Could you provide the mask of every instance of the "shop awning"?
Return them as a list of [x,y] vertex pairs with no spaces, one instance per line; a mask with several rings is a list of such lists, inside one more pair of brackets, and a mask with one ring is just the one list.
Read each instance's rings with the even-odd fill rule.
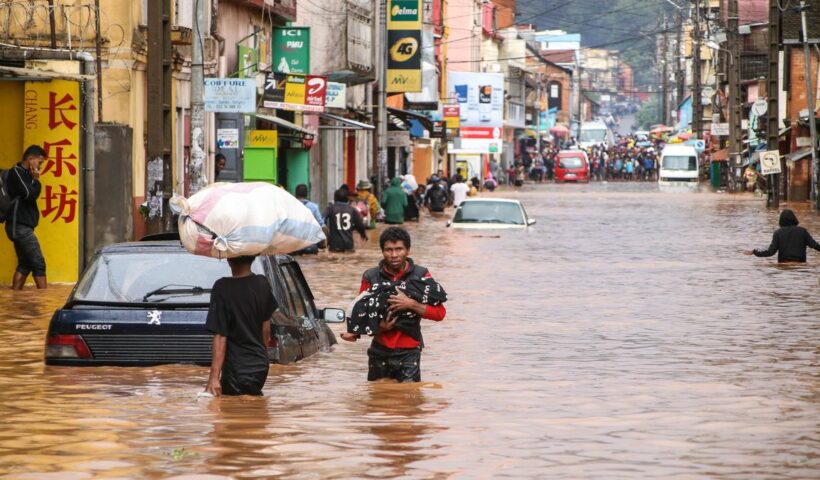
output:
[[58,79],[74,81],[88,81],[97,78],[93,75],[87,75],[67,73],[49,71],[37,69],[6,66],[0,66],[0,80],[36,81],[46,81],[54,79]]
[[784,156],[787,161],[796,161],[801,160],[811,155],[811,148],[809,147],[784,155]]
[[408,124],[411,118],[418,120],[424,127],[427,131],[433,131],[433,124],[431,120],[426,116],[420,113],[415,112],[391,107],[387,107],[388,113],[392,114]]
[[342,125],[320,125],[320,130],[374,130],[375,126],[347,118],[327,113],[321,113],[319,117],[344,124]]
[[257,113],[256,116],[257,118],[268,121],[277,125],[277,126],[308,135],[316,135],[317,132],[310,130],[295,124],[291,122],[275,116]]

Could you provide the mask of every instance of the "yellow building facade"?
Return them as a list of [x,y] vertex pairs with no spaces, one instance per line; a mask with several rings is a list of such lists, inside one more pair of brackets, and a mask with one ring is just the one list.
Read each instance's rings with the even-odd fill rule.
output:
[[[83,260],[83,230],[84,182],[83,173],[89,163],[89,149],[83,148],[85,142],[93,141],[94,123],[101,121],[130,127],[133,139],[128,154],[131,159],[131,184],[120,186],[131,193],[133,214],[134,236],[139,236],[141,221],[137,213],[145,195],[145,149],[147,106],[147,2],[124,0],[104,0],[99,15],[100,60],[96,60],[97,16],[93,0],[54,0],[54,35],[49,27],[48,0],[0,4],[0,25],[8,26],[7,45],[0,46],[0,78],[0,100],[3,110],[0,120],[0,169],[9,168],[21,159],[22,151],[32,143],[47,147],[51,167],[42,177],[43,191],[39,200],[41,223],[36,231],[46,258],[49,282],[76,282]],[[179,45],[175,50],[172,111],[177,112],[178,90],[183,90],[186,104],[189,88],[189,47]],[[67,93],[72,98],[74,110],[57,110],[58,120],[66,119],[61,126],[76,125],[71,132],[48,130],[48,104],[53,92],[61,101]],[[16,263],[13,247],[4,234],[0,238],[0,285],[9,283]],[[172,186],[180,186],[184,160],[182,148],[173,148]],[[172,115],[172,145],[181,145],[183,131],[177,115]],[[100,65],[101,88],[97,89],[96,77],[85,77],[87,69]],[[72,133],[71,145],[53,145],[63,133]],[[38,110],[32,112],[31,92],[38,92]],[[89,124],[86,109],[91,109],[93,121]],[[37,128],[26,128],[36,118]],[[96,162],[111,160],[97,157]],[[185,6],[188,2],[175,2]]]

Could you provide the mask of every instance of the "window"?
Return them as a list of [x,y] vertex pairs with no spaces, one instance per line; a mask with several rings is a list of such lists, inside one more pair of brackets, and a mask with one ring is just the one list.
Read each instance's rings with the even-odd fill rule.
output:
[[[165,304],[181,303],[208,304],[210,300],[210,289],[219,278],[231,275],[226,261],[202,256],[196,256],[184,251],[158,252],[145,249],[137,252],[113,252],[103,254],[97,257],[81,279],[73,296],[73,300],[99,302],[122,303],[142,302],[148,293],[165,287],[176,291],[170,293],[162,294],[158,292],[149,299],[153,301],[160,300]],[[260,261],[255,261],[252,267],[253,273],[264,274],[264,268]]]
[[662,162],[662,168],[666,170],[691,171],[695,171],[698,169],[697,164],[697,158],[693,156],[664,156]]
[[298,318],[309,317],[309,309],[306,300],[303,295],[300,286],[299,279],[293,273],[291,264],[285,264],[281,265],[285,283],[286,290],[290,296],[294,309],[293,314]]
[[277,268],[277,264],[275,256],[270,256],[268,257],[271,269],[271,273],[270,277],[274,279],[274,295],[281,311],[285,313],[285,316],[292,316],[294,309],[290,295],[287,292],[287,286],[280,268]]

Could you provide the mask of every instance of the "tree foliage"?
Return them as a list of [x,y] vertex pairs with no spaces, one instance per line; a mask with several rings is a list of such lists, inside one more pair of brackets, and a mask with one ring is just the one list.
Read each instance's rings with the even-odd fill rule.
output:
[[635,123],[638,129],[648,129],[651,125],[659,123],[661,115],[660,103],[657,95],[653,95],[649,100],[642,105],[640,110],[635,114]]
[[540,29],[554,29],[581,34],[583,47],[619,50],[622,60],[632,67],[635,74],[635,85],[643,88],[657,82],[655,42],[659,32],[663,30],[663,15],[668,14],[671,24],[676,9],[664,0],[521,0],[518,4],[517,22],[534,23]]

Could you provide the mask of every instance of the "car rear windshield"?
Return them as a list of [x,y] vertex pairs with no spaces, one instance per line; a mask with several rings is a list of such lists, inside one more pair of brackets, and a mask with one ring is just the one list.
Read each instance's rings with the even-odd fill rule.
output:
[[605,128],[597,129],[585,129],[582,127],[578,140],[581,142],[602,142],[606,140],[607,136],[607,131]]
[[571,157],[559,157],[559,167],[564,169],[571,168],[582,168],[583,164],[582,158],[573,156]]
[[697,158],[693,156],[676,156],[670,155],[663,157],[662,168],[666,170],[695,171],[698,169],[697,164]]
[[491,223],[523,225],[524,221],[521,209],[517,203],[510,202],[476,201],[465,201],[456,212],[453,223]]
[[[86,271],[78,284],[72,300],[80,302],[84,301],[114,303],[163,303],[208,304],[210,300],[209,292],[216,280],[231,274],[227,261],[194,255],[186,252],[164,252],[140,251],[142,252],[100,254]],[[256,273],[263,274],[263,267],[258,259],[253,265],[252,270]]]

